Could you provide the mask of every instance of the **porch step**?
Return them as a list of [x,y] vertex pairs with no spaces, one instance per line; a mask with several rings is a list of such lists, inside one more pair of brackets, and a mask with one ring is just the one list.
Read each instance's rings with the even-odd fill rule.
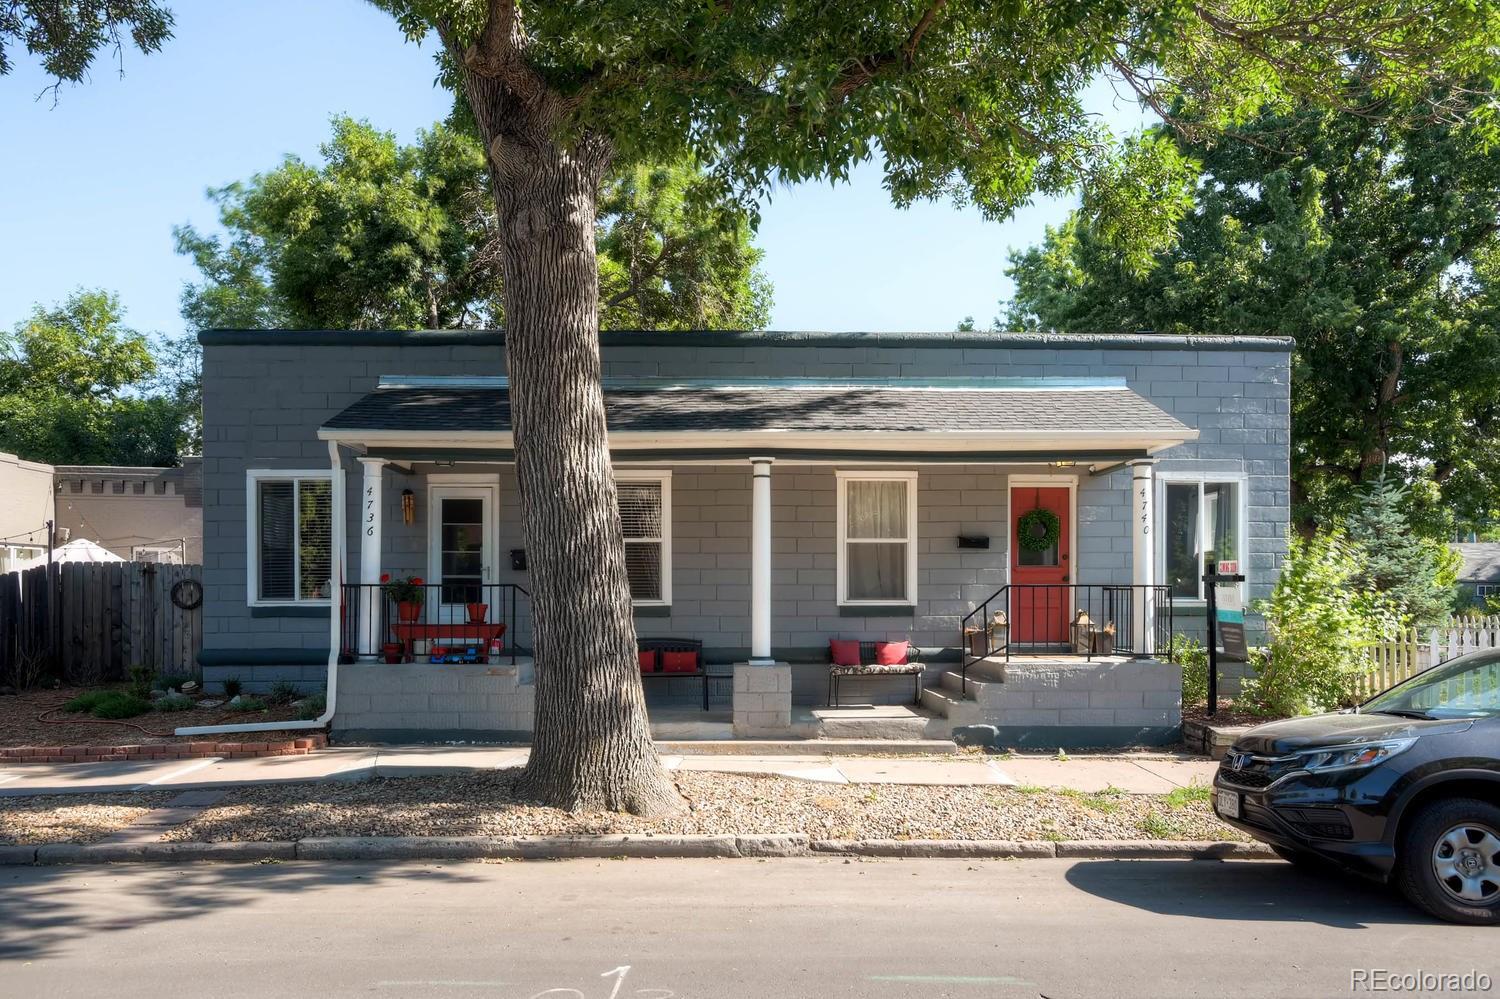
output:
[[992,656],[972,661],[968,669],[968,675],[971,680],[994,682],[1003,682],[1006,678],[1007,662],[1003,656]]
[[966,684],[960,670],[947,670],[940,676],[940,683],[943,690],[970,700],[978,700],[983,696],[987,688],[1001,682],[987,675],[976,675],[971,668]]
[[922,740],[927,733],[935,712],[906,705],[873,705],[864,707],[815,708],[812,712],[820,739]]
[[981,708],[975,701],[962,698],[957,692],[949,689],[928,687],[922,691],[923,706],[952,724],[971,724],[979,720],[982,714]]

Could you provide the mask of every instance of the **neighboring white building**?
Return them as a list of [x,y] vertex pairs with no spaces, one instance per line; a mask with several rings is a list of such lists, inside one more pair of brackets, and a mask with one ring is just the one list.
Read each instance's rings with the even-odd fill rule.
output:
[[52,465],[24,460],[12,454],[0,453],[0,572],[10,571],[14,566],[46,552],[47,521],[55,519]]

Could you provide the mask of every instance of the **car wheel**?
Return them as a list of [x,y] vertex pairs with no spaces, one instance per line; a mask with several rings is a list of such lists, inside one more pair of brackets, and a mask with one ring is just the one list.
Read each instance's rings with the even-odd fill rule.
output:
[[1476,925],[1500,925],[1500,807],[1477,799],[1458,798],[1441,801],[1422,810],[1404,834],[1400,852],[1398,882],[1406,897],[1428,913],[1446,921]]

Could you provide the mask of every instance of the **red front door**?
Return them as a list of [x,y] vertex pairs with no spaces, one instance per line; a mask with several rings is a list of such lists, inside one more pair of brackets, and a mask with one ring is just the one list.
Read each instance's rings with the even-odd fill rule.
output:
[[[1069,614],[1072,602],[1070,590],[1064,584],[1071,582],[1070,491],[1067,487],[1016,486],[1010,489],[1011,562],[1010,638],[1015,644],[1066,645]],[[1026,514],[1035,509],[1047,510],[1057,518],[1060,530],[1057,542],[1039,550],[1021,544],[1020,523]]]

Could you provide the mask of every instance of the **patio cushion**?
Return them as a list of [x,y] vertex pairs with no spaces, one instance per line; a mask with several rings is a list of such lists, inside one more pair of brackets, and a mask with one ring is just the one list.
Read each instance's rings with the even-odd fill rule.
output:
[[868,675],[906,675],[924,673],[925,667],[920,663],[901,663],[899,664],[883,664],[835,665],[830,668],[830,674],[841,676]]
[[831,639],[829,643],[832,663],[836,666],[860,666],[860,643],[856,640],[841,640]]
[[662,651],[662,671],[672,673],[692,673],[698,670],[698,653],[693,651]]
[[910,641],[904,640],[899,642],[877,642],[875,648],[877,665],[897,665],[904,664],[909,656]]
[[638,657],[640,668],[642,672],[654,672],[658,670],[657,661],[657,653],[653,650],[643,650],[638,652]]

